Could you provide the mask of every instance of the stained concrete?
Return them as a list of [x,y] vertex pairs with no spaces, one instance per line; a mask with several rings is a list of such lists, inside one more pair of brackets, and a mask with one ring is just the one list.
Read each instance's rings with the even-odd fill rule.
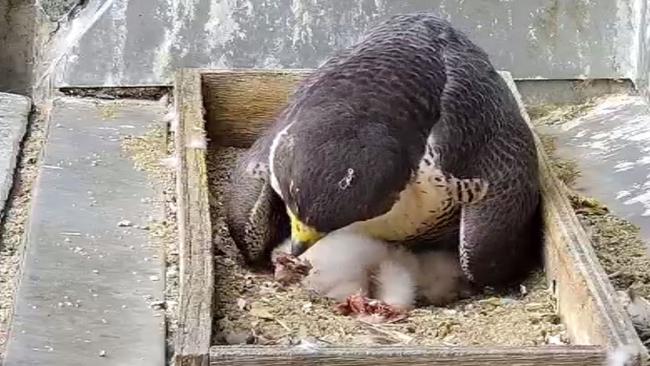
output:
[[321,1],[311,0],[254,1],[244,0],[147,0],[89,0],[86,12],[101,12],[96,19],[86,14],[73,22],[64,37],[80,40],[57,46],[64,56],[58,64],[56,86],[166,84],[171,82],[174,69],[181,66],[220,68],[243,67],[268,68],[315,68],[334,51],[355,41],[373,24],[395,13],[433,11],[450,20],[486,50],[498,68],[511,70],[515,78],[634,78],[636,74],[638,27],[643,0],[540,0],[518,1],[409,0],[401,1],[373,0],[350,1],[346,0]]
[[577,188],[605,203],[617,215],[627,219],[640,227],[643,238],[650,244],[650,109],[643,96],[619,95],[601,99],[588,113],[581,117],[556,126],[543,128],[540,130],[558,137],[558,156],[577,160],[581,174],[576,183]]
[[59,21],[64,21],[78,9],[86,5],[89,0],[40,0],[40,7],[45,14],[49,19],[49,20],[54,22]]
[[650,25],[650,6],[648,6],[648,0],[644,1],[641,1],[637,41],[638,45],[637,58],[637,69],[635,83],[639,91],[650,101],[650,31],[648,28]]
[[22,140],[25,134],[31,108],[31,100],[23,96],[4,93],[0,93],[0,218],[2,217],[7,199],[11,190],[17,158],[20,148]]
[[121,150],[121,138],[126,135],[140,135],[151,125],[161,120],[165,110],[155,102],[120,101],[104,102],[64,98],[56,101],[42,167],[34,191],[32,211],[27,235],[25,262],[16,301],[16,309],[3,366],[32,365],[164,365],[164,317],[150,307],[149,301],[162,299],[164,274],[161,249],[150,246],[148,231],[134,227],[118,227],[119,221],[128,220],[134,225],[146,225],[149,215],[156,215],[150,199],[156,194],[148,183],[145,173],[135,169],[133,163]]
[[522,79],[514,81],[525,105],[530,106],[535,106],[553,104],[582,104],[593,98],[613,94],[618,94],[635,93],[636,89],[634,84],[631,80],[611,79],[581,80],[553,80],[531,79]]
[[34,0],[0,0],[0,92],[6,92],[30,95],[34,60],[34,31],[36,23]]

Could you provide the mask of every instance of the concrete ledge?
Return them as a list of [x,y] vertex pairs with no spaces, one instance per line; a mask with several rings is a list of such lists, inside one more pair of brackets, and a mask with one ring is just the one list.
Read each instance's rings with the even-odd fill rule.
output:
[[13,183],[14,172],[21,142],[24,136],[31,108],[31,100],[23,96],[5,93],[0,93],[0,219],[4,214],[4,208]]
[[49,129],[38,177],[33,187],[29,221],[25,236],[25,254],[4,361],[4,366],[77,365],[165,365],[165,323],[160,310],[150,304],[162,300],[165,276],[162,249],[150,241],[149,216],[158,217],[154,188],[143,171],[135,166],[131,157],[124,153],[122,142],[125,136],[141,136],[161,121],[166,111],[158,102],[129,100],[101,101],[91,99],[61,98],[54,101]]

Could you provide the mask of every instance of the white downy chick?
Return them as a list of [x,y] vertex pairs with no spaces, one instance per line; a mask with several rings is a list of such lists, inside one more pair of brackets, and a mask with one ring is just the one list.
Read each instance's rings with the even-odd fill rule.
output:
[[439,250],[434,250],[425,252],[418,253],[417,257],[419,264],[419,268],[417,276],[418,294],[422,299],[430,305],[439,306],[445,305],[455,301],[470,291],[469,285],[463,273],[457,256],[450,252]]
[[[310,272],[302,281],[302,287],[338,301],[343,301],[349,296],[355,294],[361,294],[365,296],[369,295],[369,269],[379,263],[387,254],[387,246],[382,242],[354,232],[342,230],[333,232],[322,238],[300,256],[300,259],[309,261],[312,268]],[[286,241],[274,251],[275,255],[281,252],[289,252],[290,242]]]
[[[299,257],[308,260],[313,268],[302,281],[302,286],[337,301],[343,301],[350,295],[359,294],[373,298],[403,310],[413,309],[418,296],[431,305],[440,306],[456,300],[469,288],[460,267],[459,260],[453,253],[435,250],[416,254],[405,248],[390,245],[384,242],[353,231],[344,230],[331,233],[321,239]],[[283,244],[276,248],[272,255],[290,252],[290,241],[286,240]]]
[[406,310],[412,309],[418,298],[428,305],[439,306],[446,305],[468,295],[471,290],[470,286],[463,273],[457,256],[451,252],[440,250],[433,250],[415,254],[405,248],[391,247],[388,251],[387,256],[380,264],[374,276],[374,286],[373,297],[393,306]]
[[417,283],[417,277],[419,270],[419,266],[418,259],[415,254],[404,248],[391,247],[387,249],[386,257],[378,264],[372,276],[372,297],[402,310],[410,310],[415,306]]

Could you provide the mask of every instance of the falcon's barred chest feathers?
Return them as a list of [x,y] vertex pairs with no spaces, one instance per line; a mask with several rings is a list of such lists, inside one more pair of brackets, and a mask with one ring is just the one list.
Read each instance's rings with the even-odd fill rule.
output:
[[[358,43],[342,51],[321,66],[303,81],[270,128],[256,143],[241,163],[258,167],[253,179],[252,170],[235,172],[235,182],[253,181],[256,189],[242,190],[233,183],[235,195],[256,197],[237,209],[233,197],[229,225],[239,247],[245,252],[262,253],[279,242],[278,237],[289,234],[269,227],[270,222],[290,221],[290,235],[297,246],[309,246],[326,233],[345,228],[361,231],[384,240],[428,245],[453,244],[459,247],[463,269],[469,278],[478,282],[497,282],[511,277],[515,267],[532,249],[533,232],[539,200],[536,152],[532,134],[521,115],[516,101],[484,52],[446,22],[430,14],[397,15],[375,27]],[[243,222],[262,225],[263,240],[239,235]]]

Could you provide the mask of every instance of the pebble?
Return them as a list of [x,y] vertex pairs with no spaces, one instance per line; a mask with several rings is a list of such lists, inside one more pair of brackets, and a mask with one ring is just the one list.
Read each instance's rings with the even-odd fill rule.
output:
[[520,291],[521,295],[525,296],[526,295],[528,294],[528,291],[526,286],[522,284],[520,286]]
[[562,339],[561,335],[557,335],[548,336],[546,342],[546,343],[550,345],[564,345],[566,344]]
[[133,223],[131,221],[127,220],[123,220],[117,223],[118,228],[119,227],[129,227],[133,226]]
[[107,354],[105,350],[101,350],[99,353],[99,357],[106,357]]
[[248,302],[244,299],[242,298],[238,298],[236,303],[239,310],[244,310],[247,308],[248,304]]

